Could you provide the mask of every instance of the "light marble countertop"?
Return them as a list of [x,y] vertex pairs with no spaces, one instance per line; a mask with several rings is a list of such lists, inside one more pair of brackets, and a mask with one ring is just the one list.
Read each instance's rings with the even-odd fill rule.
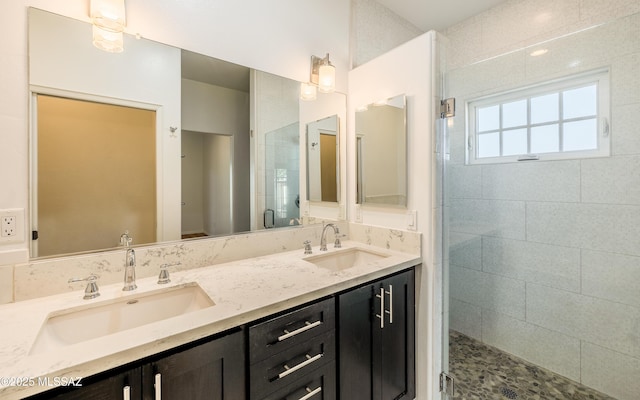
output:
[[[45,380],[37,378],[86,377],[175,347],[335,293],[407,268],[420,263],[420,256],[389,250],[352,241],[344,241],[342,250],[357,247],[385,253],[390,256],[363,265],[336,272],[322,268],[303,260],[303,249],[171,273],[171,284],[158,286],[156,277],[137,280],[138,288],[133,292],[122,292],[122,283],[101,286],[99,298],[83,301],[83,292],[79,291],[8,304],[0,306],[0,397],[5,400],[19,399],[54,387],[37,385]],[[214,302],[214,306],[168,319],[39,354],[29,354],[42,325],[49,315],[57,311],[101,303],[177,286],[195,281]],[[313,247],[313,255],[332,253],[339,250],[330,245],[328,252],[320,252],[318,246]],[[17,379],[26,380],[26,386],[15,386]]]

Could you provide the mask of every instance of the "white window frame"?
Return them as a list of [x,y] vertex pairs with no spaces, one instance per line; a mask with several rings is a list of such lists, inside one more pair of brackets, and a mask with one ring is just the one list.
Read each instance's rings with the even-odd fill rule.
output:
[[[605,157],[610,155],[610,94],[609,69],[606,68],[552,80],[539,84],[511,90],[466,101],[466,113],[466,164],[481,164],[504,163],[541,160],[556,160],[597,157]],[[556,93],[585,86],[593,83],[597,84],[597,108],[596,112],[597,130],[597,149],[552,152],[548,153],[513,155],[489,157],[477,157],[478,151],[478,130],[476,117],[478,108],[482,108],[500,105],[552,93]],[[529,142],[531,135],[531,128],[537,126],[528,122],[520,128],[526,128]],[[563,120],[559,118],[558,122],[561,136]],[[502,127],[499,128],[501,146],[502,148]],[[562,107],[562,99],[560,99],[560,107]]]

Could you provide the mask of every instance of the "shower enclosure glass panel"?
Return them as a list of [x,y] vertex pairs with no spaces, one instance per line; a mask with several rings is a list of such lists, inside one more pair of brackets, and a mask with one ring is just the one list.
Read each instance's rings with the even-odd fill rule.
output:
[[299,123],[296,122],[265,134],[265,197],[266,209],[264,215],[264,222],[265,228],[281,227],[299,224],[299,181],[300,177],[299,146]]
[[[446,77],[447,95],[456,98],[457,115],[447,121],[447,137],[451,152],[445,162],[446,211],[444,275],[449,277],[448,313],[452,336],[471,338],[553,372],[576,383],[605,394],[597,398],[636,399],[640,389],[640,295],[640,139],[640,82],[637,65],[640,58],[640,14],[630,5],[631,12],[595,21],[576,17],[576,30],[552,39],[550,32],[518,32],[518,43],[508,44],[507,35],[482,38],[506,43],[483,43],[479,48],[501,49],[502,55],[475,52],[460,39],[474,36],[473,24],[464,25],[451,37]],[[610,73],[610,118],[586,119],[594,114],[594,104],[559,103],[565,113],[579,120],[577,124],[551,127],[564,130],[563,146],[572,146],[576,137],[597,130],[598,140],[611,140],[610,154],[601,157],[501,163],[467,164],[470,145],[465,134],[469,120],[464,108],[469,100],[507,92],[605,68]],[[505,104],[502,110],[513,108],[509,116],[501,116],[509,124],[517,126],[527,112],[540,126],[530,133],[531,147],[539,147],[538,151],[553,151],[559,144],[538,140],[549,133],[543,124],[560,108],[548,109],[533,103],[528,111],[517,104]],[[486,136],[479,145],[492,155],[501,146],[511,154],[521,153],[515,138]],[[455,380],[466,382],[458,387],[468,387],[470,377],[461,373]],[[556,387],[563,395],[570,396],[565,386]],[[488,124],[495,122],[498,115],[483,120]],[[517,394],[520,387],[505,387]],[[500,20],[492,17],[491,24],[501,24]],[[585,97],[569,91],[566,96]],[[487,109],[480,112],[496,114],[496,110]],[[455,398],[465,398],[464,390]],[[526,134],[513,131],[514,136]]]

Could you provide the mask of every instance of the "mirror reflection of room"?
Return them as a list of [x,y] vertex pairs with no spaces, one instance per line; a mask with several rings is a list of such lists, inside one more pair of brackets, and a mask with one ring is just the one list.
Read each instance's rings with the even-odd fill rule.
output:
[[[87,121],[90,114],[85,113],[75,122],[83,132],[94,131],[96,126],[118,132],[110,136],[114,145],[94,146],[97,160],[124,157],[121,167],[131,170],[129,179],[105,162],[101,167],[111,173],[100,173],[93,168],[94,186],[106,176],[122,181],[118,188],[105,188],[98,201],[89,201],[84,190],[74,190],[75,200],[92,205],[93,214],[109,220],[109,227],[103,227],[95,221],[83,224],[76,221],[82,214],[62,218],[38,213],[51,208],[45,197],[38,198],[37,177],[32,177],[32,230],[38,231],[31,243],[31,258],[113,248],[119,245],[119,237],[127,230],[136,245],[198,237],[226,235],[260,229],[298,225],[300,221],[300,147],[299,82],[232,63],[125,34],[124,40],[128,50],[115,56],[97,49],[84,39],[91,31],[90,24],[33,8],[29,12],[29,61],[33,122],[37,127],[41,111],[35,99],[39,96],[84,100],[89,104],[112,103],[115,107],[147,110],[152,115],[148,146],[142,149],[128,132],[139,129],[134,125],[125,127],[126,119],[115,117]],[[145,193],[147,205],[139,212],[120,205],[122,188],[135,180],[132,176],[145,173],[144,184],[137,185],[137,191]],[[72,225],[79,239],[66,235],[58,235],[54,248],[45,224],[49,221],[60,233],[66,220]],[[42,164],[43,174],[48,150],[32,148],[33,165]],[[92,171],[77,162],[79,157],[66,157],[70,169]],[[129,161],[150,160],[150,167],[129,166]],[[32,131],[32,143],[38,143],[39,131]],[[148,64],[149,57],[159,61],[155,64]],[[110,128],[105,119],[117,125]],[[87,236],[96,240],[87,244]],[[77,149],[80,144],[75,144],[68,149]],[[74,203],[66,202],[67,209]],[[88,234],[99,231],[101,235]]]
[[337,114],[317,121],[307,124],[307,139],[306,143],[307,159],[307,188],[308,192],[307,197],[310,201],[329,202],[338,202],[338,187],[339,175],[338,163],[339,123]]
[[37,221],[33,222],[38,226],[37,255],[44,256],[117,246],[118,237],[127,230],[142,244],[156,242],[156,190],[155,111],[44,95],[37,95],[37,172],[35,178],[37,189],[33,191],[34,203],[37,207]]
[[406,99],[404,95],[399,95],[392,98],[382,100],[359,108],[355,116],[357,172],[357,200],[359,204],[379,206],[407,207],[407,150],[406,127]]

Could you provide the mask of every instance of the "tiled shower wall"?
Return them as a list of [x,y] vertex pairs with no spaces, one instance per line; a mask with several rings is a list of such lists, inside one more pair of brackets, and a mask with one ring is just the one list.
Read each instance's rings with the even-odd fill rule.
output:
[[[622,400],[636,399],[640,389],[640,281],[640,74],[640,1],[554,0],[518,0],[508,2],[448,30],[448,94],[456,98],[459,110],[450,129],[451,140],[450,185],[450,252],[451,328]],[[465,100],[600,67],[610,67],[612,152],[611,157],[557,161],[465,166]],[[528,54],[539,47],[550,49],[545,56],[534,58]]]

